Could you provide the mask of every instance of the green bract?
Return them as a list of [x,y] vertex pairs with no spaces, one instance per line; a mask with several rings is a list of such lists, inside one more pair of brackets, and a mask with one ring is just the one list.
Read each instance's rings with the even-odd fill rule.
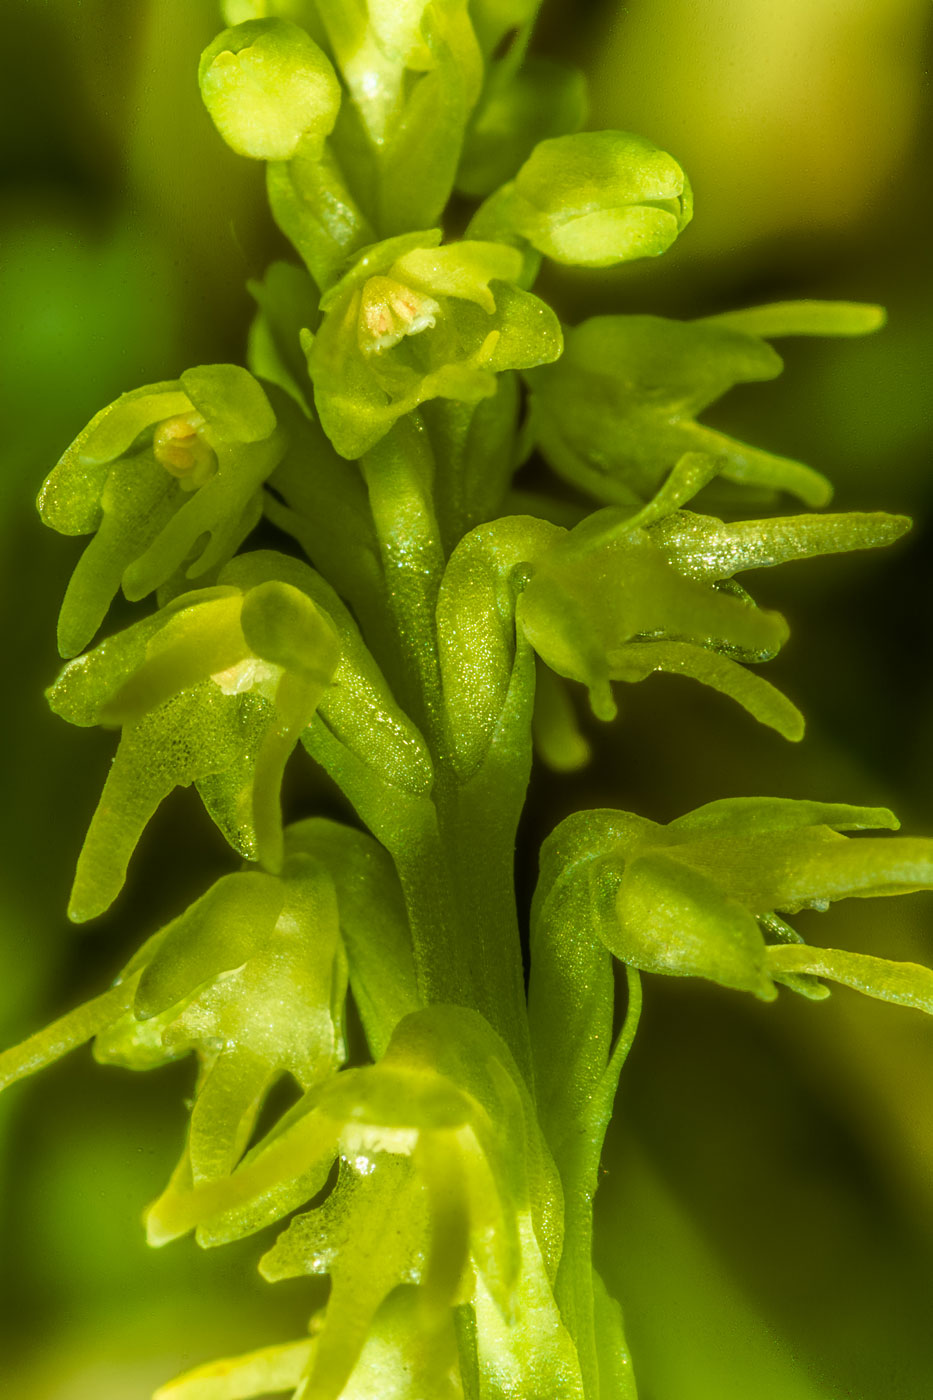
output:
[[262,485],[284,455],[286,441],[262,387],[247,371],[231,364],[190,369],[178,380],[131,391],[100,412],[72,444],[47,479],[38,498],[43,521],[63,534],[96,534],[73,573],[59,617],[59,649],[65,658],[77,654],[94,637],[120,585],[129,599],[140,599],[184,568],[189,579],[225,564],[260,518]]
[[785,334],[863,334],[878,328],[884,318],[878,307],[801,302],[683,323],[650,316],[606,316],[593,318],[567,332],[565,351],[558,364],[531,372],[533,427],[536,441],[554,471],[604,502],[629,503],[650,498],[663,476],[685,452],[700,451],[721,459],[722,478],[746,487],[792,492],[811,506],[825,505],[832,492],[826,479],[804,465],[742,443],[695,421],[695,417],[736,383],[771,379],[781,372],[782,360],[761,337]]
[[249,20],[220,34],[202,55],[199,72],[202,97],[214,123],[227,143],[240,155],[268,161],[291,160],[302,143],[309,149],[320,148],[334,126],[341,101],[340,86],[330,61],[301,27],[283,18]]
[[540,142],[511,183],[499,190],[477,214],[473,227],[478,234],[524,239],[536,250],[560,263],[589,267],[606,267],[639,258],[657,256],[667,250],[692,217],[692,194],[684,173],[673,158],[641,138],[625,132],[604,131],[564,135]]
[[521,257],[514,249],[495,243],[467,242],[439,247],[439,230],[392,239],[368,249],[321,302],[325,317],[316,335],[303,337],[321,426],[343,457],[358,458],[371,449],[398,419],[426,401],[439,397],[474,403],[496,392],[496,375],[501,371],[546,363],[559,356],[562,341],[558,322],[544,302],[513,285],[521,270]]

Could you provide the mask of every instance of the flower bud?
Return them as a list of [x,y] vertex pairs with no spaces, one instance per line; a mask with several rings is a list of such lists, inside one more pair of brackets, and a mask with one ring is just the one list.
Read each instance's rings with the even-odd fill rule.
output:
[[504,211],[516,229],[533,247],[559,263],[600,268],[665,252],[692,217],[692,194],[686,176],[673,158],[638,136],[614,130],[567,135],[541,142],[518,173]]
[[202,54],[199,75],[202,96],[211,117],[227,144],[238,153],[258,160],[289,161],[303,142],[322,144],[334,126],[341,101],[340,86],[330,61],[304,30],[286,19],[251,20],[223,32]]

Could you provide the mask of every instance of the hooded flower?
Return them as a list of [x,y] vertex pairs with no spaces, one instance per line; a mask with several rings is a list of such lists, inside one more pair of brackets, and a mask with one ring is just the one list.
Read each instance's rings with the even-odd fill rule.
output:
[[0,1087],[48,1063],[93,1037],[96,1060],[144,1071],[195,1052],[199,1067],[185,1151],[173,1180],[189,1186],[228,1175],[242,1154],[268,1092],[283,1075],[291,1075],[304,1091],[337,1069],[344,1059],[343,1021],[347,969],[339,932],[335,888],[324,868],[292,845],[281,877],[247,871],[223,877],[179,917],[148,939],[108,992],[72,1012],[0,1057]]
[[712,802],[664,826],[623,812],[581,812],[560,825],[549,840],[551,864],[562,848],[574,851],[582,834],[591,853],[573,877],[584,881],[599,938],[618,959],[642,971],[681,976],[697,976],[770,1000],[777,996],[776,981],[817,1000],[829,994],[816,977],[825,976],[875,997],[933,1013],[933,970],[912,964],[891,962],[845,951],[809,948],[781,916],[806,909],[825,910],[833,900],[909,892],[933,886],[933,841],[916,838],[853,839],[844,832],[899,826],[888,810],[776,798],[736,798]]
[[767,340],[786,335],[861,335],[883,325],[884,315],[879,307],[844,303],[783,303],[684,322],[652,316],[596,316],[567,331],[565,352],[557,365],[530,373],[532,427],[537,443],[551,467],[561,476],[605,503],[627,504],[649,500],[672,465],[685,453],[703,452],[722,459],[722,478],[742,488],[791,492],[810,506],[824,506],[832,495],[829,482],[812,468],[737,440],[696,420],[702,412],[735,385],[772,379],[782,372],[783,361]]
[[561,352],[561,329],[547,305],[514,285],[521,272],[521,254],[502,244],[466,241],[441,247],[439,230],[400,236],[369,248],[321,302],[325,317],[316,335],[305,332],[304,341],[320,422],[340,454],[356,459],[372,448],[400,417],[427,400],[442,397],[473,403],[496,392],[496,375],[501,371],[549,362]]
[[213,365],[186,371],[179,380],[130,391],[99,413],[72,444],[44,483],[38,500],[43,522],[65,535],[95,534],[72,574],[59,617],[59,649],[66,658],[77,654],[94,638],[120,585],[130,600],[141,599],[185,567],[187,578],[195,578],[228,561],[261,516],[261,486],[283,457],[286,444],[264,390],[246,370],[234,365]]
[[[481,1384],[495,1389],[508,1377],[508,1393],[543,1400],[583,1400],[576,1353],[551,1292],[561,1243],[554,1170],[540,1141],[530,1100],[505,1048],[478,1013],[451,1006],[433,1006],[402,1020],[379,1064],[344,1072],[307,1097],[276,1132],[254,1150],[231,1178],[193,1190],[172,1186],[149,1212],[150,1240],[161,1244],[197,1225],[199,1242],[210,1246],[253,1232],[300,1206],[323,1187],[335,1154],[340,1158],[336,1185],[322,1203],[295,1217],[259,1264],[270,1280],[327,1273],[332,1281],[327,1307],[316,1321],[314,1342],[301,1354],[293,1347],[270,1350],[183,1377],[164,1390],[164,1397],[197,1394],[194,1383],[241,1366],[253,1385],[237,1394],[260,1394],[291,1363],[292,1384],[322,1400],[392,1395],[461,1396],[451,1310],[464,1304],[475,1312],[477,1361]],[[421,1371],[420,1390],[401,1385],[411,1366]],[[380,1389],[374,1351],[384,1360]]]
[[237,850],[276,871],[282,862],[282,836],[279,791],[285,763],[330,683],[340,659],[341,644],[333,624],[301,588],[303,566],[291,564],[292,583],[274,576],[276,556],[270,556],[272,577],[241,587],[231,583],[189,594],[70,663],[48,693],[53,709],[74,724],[120,726],[120,744],[79,859],[69,912],[79,922],[105,910],[121,888],[130,855],[155,809],[175,786],[195,783],[211,816]]

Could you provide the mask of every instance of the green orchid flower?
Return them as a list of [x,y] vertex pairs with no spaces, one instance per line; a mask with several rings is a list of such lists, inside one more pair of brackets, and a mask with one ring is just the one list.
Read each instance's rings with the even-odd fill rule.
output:
[[262,515],[262,485],[285,454],[287,443],[261,385],[245,370],[235,365],[212,365],[186,371],[179,379],[131,391],[100,412],[76,439],[43,484],[38,503],[43,522],[63,534],[94,534],[71,578],[60,612],[58,635],[60,653],[67,658],[83,650],[99,628],[119,587],[131,601],[141,599],[181,571],[191,580],[227,563]]
[[749,445],[696,421],[699,414],[735,384],[773,379],[784,365],[767,340],[785,335],[863,335],[878,329],[885,320],[880,307],[845,303],[798,302],[778,304],[683,322],[652,316],[596,316],[567,331],[565,352],[558,364],[528,373],[532,396],[532,435],[550,465],[558,474],[603,502],[628,505],[650,499],[673,464],[686,452],[703,452],[722,459],[721,477],[747,490],[791,492],[812,507],[825,505],[833,492],[828,480],[808,466]]
[[[149,1240],[162,1244],[195,1226],[202,1245],[221,1244],[280,1218],[315,1194],[337,1154],[340,1164],[336,1186],[321,1204],[294,1219],[259,1265],[265,1277],[273,1280],[327,1272],[331,1279],[330,1297],[305,1357],[304,1388],[322,1400],[370,1392],[361,1385],[369,1367],[365,1347],[382,1334],[389,1315],[402,1357],[408,1342],[409,1309],[401,1300],[413,1297],[418,1307],[420,1347],[433,1362],[425,1394],[441,1394],[458,1368],[453,1342],[452,1308],[471,1313],[480,1383],[495,1386],[497,1377],[510,1374],[516,1395],[582,1400],[583,1392],[575,1351],[555,1305],[552,1288],[560,1247],[560,1218],[554,1214],[554,1175],[536,1130],[531,1101],[505,1048],[480,1016],[461,1008],[435,1005],[404,1018],[379,1064],[345,1072],[312,1092],[231,1177],[191,1188],[175,1182],[149,1211]],[[164,1389],[165,1398],[197,1394],[193,1382],[209,1377],[209,1367]],[[262,1357],[266,1380],[287,1354],[268,1351]],[[245,1368],[261,1364],[255,1356],[226,1364]]]
[[357,459],[378,443],[398,419],[430,399],[444,398],[473,404],[496,393],[496,375],[502,371],[550,362],[560,354],[562,342],[558,320],[544,303],[514,285],[521,272],[521,255],[503,244],[469,241],[441,246],[439,230],[403,235],[367,249],[321,301],[324,318],[315,336],[306,331],[303,337],[320,423],[340,454]]
[[792,517],[730,524],[678,508],[725,467],[720,459],[685,453],[654,500],[638,512],[611,507],[593,514],[540,555],[516,608],[517,623],[542,660],[560,676],[586,684],[594,714],[609,721],[617,712],[610,681],[639,682],[656,671],[687,675],[733,698],[756,718],[791,740],[803,737],[803,716],[778,690],[741,665],[770,659],[787,639],[786,623],[777,614],[761,611],[733,580],[735,573],[821,554],[889,545],[909,528],[909,519],[880,513]]
[[235,849],[275,871],[282,865],[282,835],[279,793],[285,763],[329,686],[340,658],[340,642],[333,624],[300,587],[272,578],[243,589],[230,583],[182,596],[154,616],[118,634],[68,665],[48,694],[53,709],[74,724],[121,727],[121,741],[79,859],[68,913],[79,922],[105,910],[122,887],[128,860],[155,809],[175,786],[195,783],[209,812]]
[[113,989],[74,1011],[0,1058],[0,1086],[36,1070],[93,1037],[95,1060],[144,1071],[194,1052],[199,1062],[186,1147],[172,1180],[192,1185],[228,1175],[242,1154],[269,1091],[283,1075],[289,1075],[305,1090],[340,1067],[345,1055],[343,1024],[347,964],[340,941],[335,890],[325,870],[306,856],[292,854],[280,878],[255,872],[224,876],[189,909],[148,940],[117,978]]
[[933,887],[933,841],[917,838],[855,839],[842,833],[899,826],[889,810],[775,798],[734,798],[712,802],[664,826],[623,812],[577,813],[551,835],[551,865],[562,847],[573,849],[585,833],[589,851],[573,878],[586,879],[594,933],[617,958],[640,971],[704,978],[772,1001],[780,982],[808,997],[821,1000],[829,992],[815,977],[826,976],[874,997],[933,1013],[933,969],[841,951],[809,948],[781,916],[807,909],[824,910],[835,900],[904,893]]

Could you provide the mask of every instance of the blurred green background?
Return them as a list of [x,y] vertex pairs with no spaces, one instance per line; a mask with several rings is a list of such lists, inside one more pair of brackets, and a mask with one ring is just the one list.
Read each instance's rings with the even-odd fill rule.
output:
[[[928,0],[550,0],[543,10],[539,48],[583,65],[592,76],[592,125],[636,130],[672,152],[692,175],[696,221],[666,258],[600,275],[548,271],[544,284],[566,319],[625,309],[688,316],[793,296],[883,301],[890,327],[866,342],[788,342],[782,380],[735,391],[710,421],[822,469],[836,482],[838,507],[910,510],[914,534],[885,555],[810,563],[752,582],[759,600],[787,611],[795,635],[769,673],[806,711],[809,737],[794,749],[717,698],[669,677],[629,689],[615,729],[587,722],[597,762],[574,777],[535,776],[519,852],[519,890],[529,898],[538,843],[560,817],[583,804],[626,807],[662,821],[714,797],[760,792],[894,806],[910,832],[933,832],[930,624],[933,304],[929,188],[931,12]],[[0,913],[0,1041],[8,1044],[102,986],[147,934],[232,863],[191,793],[175,794],[144,840],[118,908],[90,929],[69,927],[63,915],[75,857],[113,749],[112,735],[69,729],[47,713],[41,692],[57,672],[53,624],[79,545],[40,528],[32,504],[45,473],[92,413],[123,391],[204,362],[242,359],[250,302],[243,283],[282,249],[263,203],[261,170],[224,149],[198,103],[196,57],[219,27],[211,0],[5,0],[0,82],[0,460],[0,547],[5,755]],[[736,993],[647,978],[644,1022],[624,1078],[600,1191],[598,1257],[625,1309],[645,1400],[926,1400],[933,1391],[933,1027],[921,1017],[837,991],[828,1003],[746,1004]],[[199,1360],[301,1334],[308,1310],[302,1288],[260,1283],[257,1240],[203,1256],[187,1241],[159,1254],[145,1249],[139,1219],[179,1151],[192,1067],[184,1063],[146,1079],[94,1066],[86,1051],[0,1099],[0,1393],[14,1400],[143,1400],[156,1383]],[[810,921],[813,941],[929,962],[933,896],[844,906]]]

